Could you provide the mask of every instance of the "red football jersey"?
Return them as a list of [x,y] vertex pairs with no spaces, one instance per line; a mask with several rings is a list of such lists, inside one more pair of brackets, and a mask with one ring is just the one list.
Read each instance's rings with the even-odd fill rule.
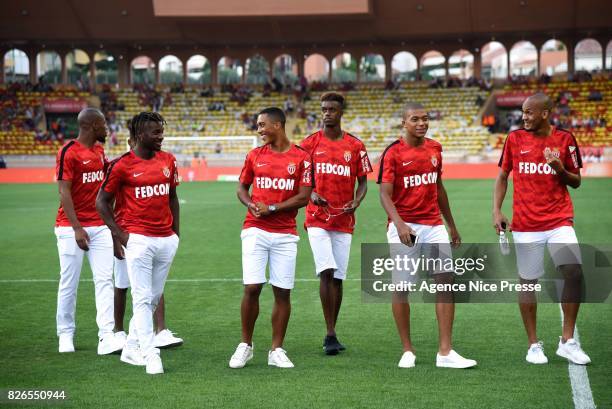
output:
[[359,139],[348,133],[344,132],[341,139],[334,141],[325,136],[323,131],[319,130],[303,140],[300,146],[306,150],[312,156],[315,179],[314,191],[327,200],[330,205],[326,210],[309,202],[306,209],[305,227],[318,227],[329,230],[352,233],[354,228],[355,221],[354,214],[342,213],[343,206],[354,199],[356,177],[366,176],[372,169],[365,146]]
[[381,156],[378,183],[393,183],[393,189],[392,200],[401,218],[406,222],[427,225],[438,225],[443,224],[438,203],[437,186],[437,181],[442,172],[442,147],[440,143],[429,138],[425,138],[424,143],[418,147],[414,147],[408,144],[401,137],[387,147]]
[[544,154],[545,149],[549,151],[560,159],[567,171],[578,174],[582,164],[579,148],[574,137],[570,132],[553,127],[549,136],[543,137],[536,136],[527,130],[521,129],[511,132],[506,139],[499,166],[508,173],[512,172],[513,180],[513,207],[512,230],[521,232],[550,230],[562,226],[573,226],[573,208],[571,199],[566,186],[547,163]]
[[[77,218],[83,227],[105,225],[97,213],[95,204],[97,193],[104,178],[104,174],[107,163],[102,145],[96,143],[90,149],[76,140],[72,140],[62,147],[59,151],[56,158],[56,180],[71,181],[71,194]],[[56,226],[72,226],[64,212],[63,208],[60,203],[56,219]]]
[[[280,153],[271,150],[270,145],[266,144],[250,151],[247,155],[239,180],[243,185],[252,185],[251,200],[256,203],[262,202],[268,205],[282,202],[298,194],[300,186],[312,186],[313,181],[312,168],[312,161],[309,154],[299,146],[292,144],[288,152]],[[296,218],[298,209],[291,211],[283,211],[257,218],[248,211],[242,228],[256,227],[270,232],[281,233],[297,234],[296,225]]]
[[130,151],[119,158],[110,165],[102,186],[105,191],[114,194],[122,210],[121,217],[121,227],[129,233],[141,234],[146,236],[161,237],[171,236],[175,233],[172,229],[173,218],[169,205],[169,198],[170,188],[176,187],[179,183],[176,159],[172,154],[161,151],[155,153],[154,157],[148,160],[140,158]]

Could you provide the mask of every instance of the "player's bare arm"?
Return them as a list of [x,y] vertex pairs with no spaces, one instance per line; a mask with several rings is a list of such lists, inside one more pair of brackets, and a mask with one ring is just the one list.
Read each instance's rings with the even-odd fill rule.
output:
[[451,242],[454,247],[458,247],[461,243],[461,237],[456,227],[452,214],[449,202],[447,193],[443,184],[441,176],[436,180],[437,187],[438,205],[446,223],[449,229],[449,233],[451,238]]
[[311,194],[310,199],[313,203],[314,204],[318,206],[327,206],[328,204],[327,200],[322,196],[317,193],[318,192],[313,191]]
[[357,179],[358,186],[355,194],[355,198],[349,202],[344,205],[344,211],[348,213],[354,212],[366,196],[367,192],[367,176],[358,176]]
[[114,239],[116,238],[122,246],[126,246],[129,238],[129,234],[122,230],[117,224],[114,218],[114,214],[112,204],[114,201],[114,194],[107,192],[103,189],[99,190],[96,200],[96,208],[100,216],[104,222],[109,228]]
[[75,210],[71,192],[72,182],[69,180],[59,180],[58,185],[61,204],[67,217],[68,218],[75,233],[75,240],[80,248],[85,251],[89,250],[88,244],[90,239],[87,233],[81,225],[77,217]]
[[171,187],[169,194],[169,205],[172,216],[173,216],[172,229],[176,234],[178,236],[180,236],[180,206],[179,201],[176,190],[176,187]]
[[241,203],[245,205],[254,216],[260,217],[259,209],[256,204],[252,202],[251,197],[249,191],[251,184],[245,184],[239,183],[237,190],[237,196]]
[[[306,206],[308,202],[312,192],[312,186],[300,186],[298,193],[286,200],[286,201],[274,204],[276,208],[275,212],[290,211],[298,209]],[[269,205],[261,202],[260,201],[257,205],[259,212],[261,216],[266,216],[272,213],[269,209]]]
[[504,215],[501,209],[506,194],[508,183],[508,173],[501,168],[496,179],[494,187],[493,210],[493,226],[496,230],[498,235],[502,230],[506,230],[501,225],[509,226],[509,222],[508,218]]
[[571,172],[566,169],[561,161],[558,157],[554,156],[550,150],[544,150],[544,156],[548,165],[554,170],[563,183],[575,189],[579,187],[581,183],[581,177],[580,173],[575,173]]
[[380,197],[381,203],[389,218],[394,224],[397,230],[401,242],[409,247],[413,245],[410,235],[415,233],[401,218],[392,200],[393,190],[393,183],[380,183]]
[[113,237],[113,249],[114,257],[120,260],[124,260],[125,259],[125,255],[123,247],[119,240],[117,238]]

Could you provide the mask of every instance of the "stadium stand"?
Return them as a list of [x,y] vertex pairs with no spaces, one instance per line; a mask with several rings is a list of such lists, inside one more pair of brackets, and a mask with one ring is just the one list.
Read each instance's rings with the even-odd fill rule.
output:
[[[125,150],[128,133],[125,123],[135,114],[144,110],[158,110],[167,120],[166,137],[226,137],[255,135],[255,119],[257,111],[266,106],[283,106],[289,115],[288,134],[296,142],[319,127],[319,98],[327,87],[322,85],[302,96],[289,87],[287,92],[272,92],[261,87],[245,86],[227,87],[221,92],[216,93],[211,89],[159,86],[155,88],[140,85],[133,88],[112,89],[104,86],[96,95],[67,86],[53,89],[47,86],[35,90],[19,84],[0,85],[0,106],[2,110],[2,120],[0,124],[0,155],[54,155],[66,137],[65,124],[62,120],[43,121],[43,105],[56,100],[80,102],[96,98],[108,119],[111,133],[106,147],[110,155],[117,155]],[[493,135],[482,125],[479,101],[487,101],[492,92],[476,87],[442,88],[426,83],[410,83],[389,89],[381,84],[352,86],[343,92],[347,98],[343,127],[361,138],[373,152],[380,151],[401,132],[402,105],[407,101],[421,102],[429,109],[432,118],[429,135],[442,143],[446,151],[458,154],[475,154],[502,146],[508,127]],[[612,113],[607,108],[607,103],[612,97],[612,84],[605,76],[592,78],[588,75],[547,81],[535,80],[514,80],[499,91],[507,95],[527,95],[540,91],[548,94],[557,102],[552,123],[573,131],[582,147],[597,148],[612,145]],[[186,154],[203,153],[243,154],[250,145],[242,141],[224,141],[222,146],[192,146],[182,151]],[[520,113],[515,110],[514,127],[520,126]]]
[[[224,92],[209,96],[201,96],[201,89],[190,88],[171,93],[161,88],[144,90],[140,87],[135,89],[122,89],[110,92],[120,110],[105,110],[111,130],[108,146],[112,155],[124,151],[127,135],[126,121],[141,110],[158,108],[167,121],[166,136],[227,136],[254,135],[254,116],[261,108],[267,106],[280,106],[291,112],[288,128],[294,141],[298,141],[318,127],[319,96],[325,91],[311,91],[302,103],[292,94],[271,92],[265,96],[261,91],[245,91],[248,96],[241,100],[235,97],[236,93]],[[386,91],[382,86],[360,86],[353,90],[344,92],[347,99],[344,127],[364,140],[373,151],[381,150],[400,133],[402,106],[405,101],[417,101],[426,105],[434,118],[431,127],[431,136],[441,141],[449,151],[479,152],[485,145],[489,136],[486,128],[482,127],[477,116],[479,107],[475,103],[478,96],[487,99],[488,92],[475,87],[447,89],[443,88],[431,88],[424,84]],[[30,110],[40,110],[44,100],[73,98],[79,99],[92,97],[89,93],[70,90],[41,92],[12,91],[6,86],[1,89],[4,103],[15,111],[10,124],[0,132],[0,153],[29,155],[42,154],[54,154],[63,140],[63,135],[51,129],[46,136],[37,135],[32,124],[25,126],[25,111]],[[244,145],[230,145],[222,147],[226,153],[244,153]],[[146,94],[155,94],[153,98]],[[194,147],[194,151],[202,148]]]
[[[530,94],[541,92],[548,94],[554,100],[556,104],[552,117],[553,124],[572,131],[581,146],[585,148],[598,148],[612,145],[612,112],[607,108],[612,95],[612,82],[604,76],[591,77],[590,73],[581,73],[570,80],[566,79],[548,81],[543,83],[533,80],[527,81],[517,84],[506,84],[503,89],[504,93]],[[500,148],[505,139],[505,135],[500,135],[495,146]]]

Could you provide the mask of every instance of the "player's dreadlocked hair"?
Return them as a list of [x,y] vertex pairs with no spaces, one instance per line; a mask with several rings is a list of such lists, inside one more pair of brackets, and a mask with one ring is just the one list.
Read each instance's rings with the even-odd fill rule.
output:
[[132,119],[129,119],[126,121],[126,125],[129,131],[128,144],[130,147],[131,148],[132,148],[135,141],[135,140],[132,127]]
[[128,121],[128,126],[130,134],[130,138],[134,139],[144,130],[144,126],[149,122],[155,122],[165,126],[166,122],[165,120],[159,113],[155,112],[140,112],[139,114],[135,115],[132,119]]

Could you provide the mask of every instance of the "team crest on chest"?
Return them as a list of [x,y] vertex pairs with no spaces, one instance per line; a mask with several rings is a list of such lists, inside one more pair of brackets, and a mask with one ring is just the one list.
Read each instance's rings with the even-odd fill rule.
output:
[[544,153],[546,156],[550,154],[551,155],[557,158],[560,158],[560,153],[559,148],[555,147],[552,148],[552,150],[549,146],[544,149]]
[[168,167],[164,167],[162,171],[165,177],[169,178],[170,176],[170,169]]
[[350,161],[352,157],[351,152],[349,151],[345,151],[344,154],[344,158],[346,162],[350,162]]
[[436,166],[437,168],[438,162],[438,160],[436,156],[435,155],[431,157],[431,162],[435,169]]
[[290,175],[293,175],[295,173],[296,169],[296,164],[292,162],[290,162],[287,167],[287,170]]

